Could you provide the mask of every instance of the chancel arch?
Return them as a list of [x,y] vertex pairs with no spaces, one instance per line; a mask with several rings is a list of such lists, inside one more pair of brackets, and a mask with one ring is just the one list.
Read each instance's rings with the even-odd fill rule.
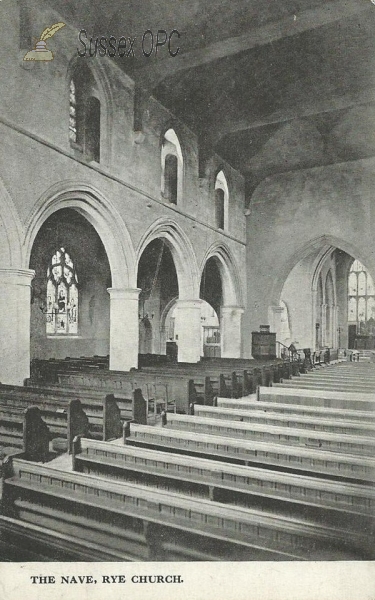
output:
[[[340,240],[324,236],[301,249],[301,257],[292,268],[287,277],[274,306],[278,306],[281,299],[287,303],[289,310],[291,337],[293,343],[299,348],[308,347],[317,350],[327,348],[344,347],[348,345],[348,340],[351,336],[350,346],[354,344],[354,340],[360,329],[354,317],[359,309],[364,308],[364,301],[355,300],[360,285],[362,290],[367,289],[364,277],[359,271],[355,278],[350,269],[354,262],[354,256],[363,255],[361,251]],[[281,324],[275,319],[271,323],[279,338]],[[272,306],[268,313],[272,319]],[[331,245],[326,242],[334,242],[336,246]],[[353,321],[351,329],[349,320]]]

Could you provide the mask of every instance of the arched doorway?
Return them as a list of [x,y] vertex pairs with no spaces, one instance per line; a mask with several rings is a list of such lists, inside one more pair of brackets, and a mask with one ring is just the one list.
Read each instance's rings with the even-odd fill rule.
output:
[[30,336],[31,334],[31,358],[59,358],[109,354],[110,344],[110,298],[107,290],[112,284],[111,272],[107,255],[100,237],[92,225],[76,211],[69,207],[55,212],[45,220],[35,237],[30,256],[30,268],[36,271],[32,286]]

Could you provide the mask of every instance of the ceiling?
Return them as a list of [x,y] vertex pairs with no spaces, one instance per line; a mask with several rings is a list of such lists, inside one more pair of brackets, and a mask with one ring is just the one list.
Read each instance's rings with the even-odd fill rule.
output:
[[[97,35],[137,37],[135,58],[117,59],[120,66],[134,78],[138,87],[152,94],[193,129],[199,137],[201,146],[208,151],[214,150],[245,175],[249,194],[262,179],[272,173],[327,164],[375,155],[375,5],[369,0],[194,0],[125,1],[121,0],[68,0],[62,9],[77,26]],[[176,57],[168,57],[167,46],[160,48],[157,57],[144,58],[140,49],[142,34],[148,29],[178,30],[180,51]]]

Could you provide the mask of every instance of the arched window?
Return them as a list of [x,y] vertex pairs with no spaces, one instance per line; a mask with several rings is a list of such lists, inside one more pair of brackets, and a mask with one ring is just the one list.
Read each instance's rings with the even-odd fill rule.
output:
[[375,323],[375,289],[373,280],[362,263],[358,260],[354,260],[350,269],[348,280],[348,320],[349,324],[356,324],[357,328],[357,333],[365,335],[372,335]]
[[87,102],[85,129],[85,151],[87,155],[97,162],[100,162],[100,101],[95,97],[90,97]]
[[226,230],[228,227],[228,214],[229,194],[227,182],[224,174],[222,170],[218,174],[215,181],[215,224],[218,229]]
[[70,81],[69,96],[69,137],[71,146],[82,153],[88,160],[100,161],[100,141],[101,119],[101,108],[96,83],[89,69],[85,66],[78,67]]
[[168,129],[164,135],[162,146],[161,157],[162,176],[161,179],[161,193],[163,198],[173,204],[178,204],[182,196],[183,184],[182,180],[183,176],[183,158],[180,144],[177,135],[173,129]]
[[78,333],[78,306],[79,302],[78,289],[78,280],[75,268],[72,259],[62,246],[53,255],[47,270],[47,291],[46,314],[46,332],[48,335],[61,334],[68,334],[73,335]]
[[77,143],[77,123],[76,100],[76,87],[73,78],[70,82],[70,102],[69,125],[69,138],[72,143]]
[[220,229],[224,229],[224,221],[225,223],[224,214],[224,204],[225,202],[224,191],[219,188],[215,190],[215,215],[216,227]]
[[164,180],[164,197],[174,204],[177,204],[178,182],[178,169],[177,156],[169,154],[165,157]]

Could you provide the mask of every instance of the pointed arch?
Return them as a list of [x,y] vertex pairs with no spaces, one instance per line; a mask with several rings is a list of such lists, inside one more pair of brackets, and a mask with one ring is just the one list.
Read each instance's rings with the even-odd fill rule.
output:
[[375,278],[375,256],[367,251],[359,244],[355,246],[340,238],[329,235],[322,235],[307,242],[300,246],[300,248],[284,261],[278,270],[277,277],[274,278],[270,296],[270,304],[274,305],[278,305],[284,284],[293,268],[302,260],[310,256],[314,256],[313,263],[314,264],[312,282],[312,290],[316,292],[318,283],[318,277],[320,272],[319,265],[323,264],[327,256],[336,248],[342,250],[351,256],[357,257],[362,263],[367,265],[371,275]]
[[24,245],[24,265],[28,268],[31,252],[35,238],[41,226],[51,214],[62,208],[72,208],[86,218],[96,230],[104,245],[110,266],[112,279],[112,287],[116,289],[135,288],[136,284],[135,254],[130,236],[121,216],[113,204],[94,187],[84,184],[67,181],[53,186],[42,195],[34,206],[27,221]]
[[199,292],[199,280],[197,262],[193,247],[188,237],[177,223],[170,219],[166,218],[160,218],[149,227],[143,236],[138,246],[136,254],[136,264],[138,265],[141,257],[144,251],[150,242],[156,239],[163,239],[170,249],[175,264],[179,289],[179,300],[188,300],[198,298]]

